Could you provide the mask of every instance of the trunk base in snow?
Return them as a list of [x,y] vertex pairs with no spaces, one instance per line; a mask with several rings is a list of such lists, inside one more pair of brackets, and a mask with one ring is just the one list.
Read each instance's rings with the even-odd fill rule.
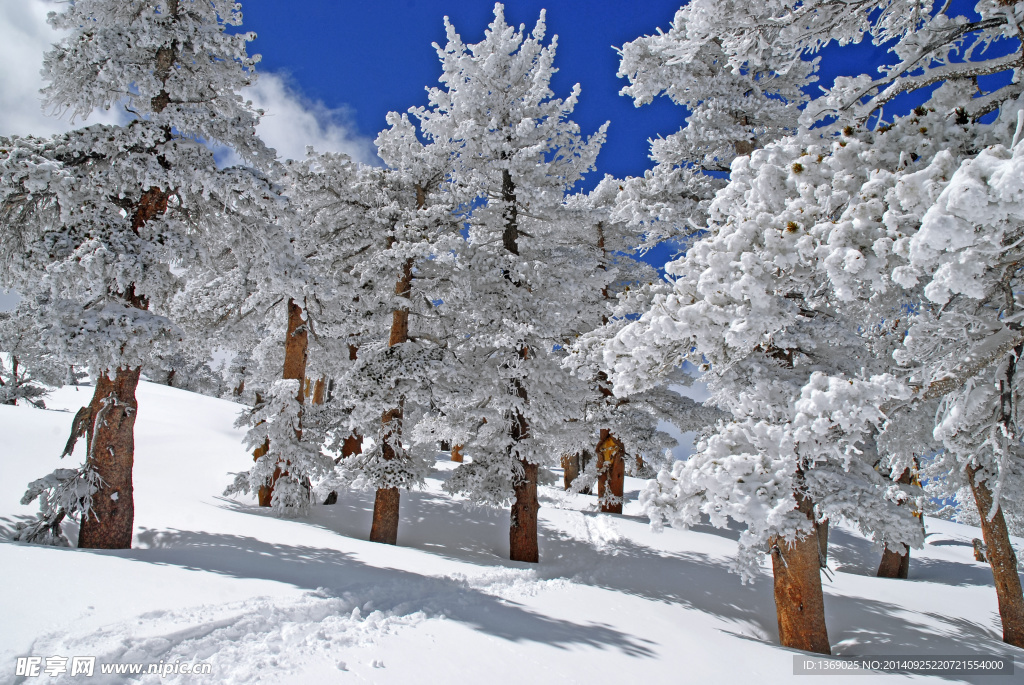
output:
[[[877,577],[907,579],[909,574],[910,554],[910,550],[908,546],[906,553],[902,555],[884,548],[882,558],[877,573]],[[910,485],[913,481],[913,476],[911,470],[907,467],[895,482],[906,485]],[[905,504],[901,502],[900,507]]]
[[134,426],[137,414],[136,389],[139,381],[141,368],[117,370],[112,380],[102,373],[97,381],[91,405],[92,424],[88,431],[88,463],[105,482],[93,496],[92,510],[82,520],[78,542],[78,548],[115,549],[131,548],[134,514],[132,470],[134,462]]
[[[820,576],[819,547],[818,535],[813,531],[796,539],[792,544],[778,537],[771,540],[771,552],[774,580],[774,591],[781,646],[824,654],[831,654],[825,622],[823,595]],[[813,521],[813,502],[797,494],[798,509]]]
[[538,473],[539,465],[520,461],[524,471],[524,479],[514,486],[515,496],[511,511],[510,540],[510,560],[517,561],[539,563],[538,530],[538,515],[539,505],[537,491]]
[[370,536],[369,541],[396,545],[399,519],[400,490],[396,487],[391,488],[379,488],[376,492]]
[[900,579],[908,579],[910,557],[909,548],[905,554],[901,554],[892,551],[887,548],[883,551],[882,558],[877,573],[877,577]]

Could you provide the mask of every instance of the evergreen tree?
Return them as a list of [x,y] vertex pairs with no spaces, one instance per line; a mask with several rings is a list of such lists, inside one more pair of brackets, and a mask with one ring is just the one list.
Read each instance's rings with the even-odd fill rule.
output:
[[[49,139],[13,138],[0,143],[4,238],[2,242],[5,284],[23,294],[39,323],[42,343],[63,363],[87,366],[97,381],[93,401],[76,416],[66,454],[80,435],[88,435],[87,463],[80,469],[63,469],[31,486],[25,502],[42,495],[43,519],[52,522],[66,514],[81,517],[79,547],[130,547],[134,507],[132,493],[133,427],[138,411],[135,393],[143,365],[158,357],[171,355],[182,334],[170,315],[172,300],[193,265],[201,265],[217,254],[218,240],[243,223],[251,233],[252,217],[268,215],[276,197],[268,181],[250,169],[217,170],[212,153],[198,139],[229,145],[250,163],[269,164],[273,156],[255,136],[256,113],[236,93],[252,81],[254,60],[244,53],[252,34],[228,34],[224,28],[241,22],[238,6],[232,2],[180,0],[138,1],[80,0],[49,19],[55,27],[70,32],[46,57],[43,72],[50,84],[43,91],[48,108],[82,117],[98,107],[124,106],[134,119],[124,127],[92,126]],[[46,529],[59,538],[59,528]]]
[[[618,394],[648,387],[661,371],[688,359],[705,367],[716,404],[734,415],[698,446],[698,455],[663,475],[644,497],[654,519],[686,524],[702,512],[723,524],[727,515],[748,525],[741,541],[741,563],[749,568],[767,550],[772,556],[782,644],[828,652],[817,566],[816,519],[842,514],[895,551],[921,540],[908,507],[898,507],[914,490],[894,483],[928,444],[916,436],[928,403],[944,393],[939,385],[915,394],[891,360],[906,332],[925,319],[910,316],[923,294],[915,280],[900,264],[907,254],[906,239],[948,174],[950,160],[970,150],[973,134],[963,126],[1016,94],[1013,86],[963,102],[963,80],[973,73],[1006,70],[1012,60],[973,58],[971,45],[958,41],[970,33],[982,47],[1019,21],[993,3],[980,3],[981,23],[930,12],[930,7],[881,2],[850,8],[815,2],[757,8],[707,0],[690,5],[696,34],[716,36],[732,69],[741,71],[769,65],[780,74],[798,65],[805,55],[831,41],[857,41],[869,31],[876,42],[894,39],[898,63],[882,67],[882,78],[838,79],[835,86],[805,109],[799,134],[732,162],[730,181],[709,207],[708,234],[666,269],[674,279],[670,290],[657,293],[647,314],[621,331],[606,353]],[[871,134],[862,128],[896,94],[948,79],[916,115]],[[841,130],[844,139],[821,140],[821,136]],[[935,153],[949,146],[948,159]]]
[[578,287],[597,269],[595,252],[578,249],[590,241],[589,227],[572,220],[565,203],[566,193],[592,164],[604,137],[604,127],[587,142],[580,135],[578,126],[569,119],[579,94],[578,85],[566,100],[555,99],[549,87],[556,42],[543,46],[545,27],[543,13],[531,35],[506,24],[500,3],[482,42],[467,46],[446,19],[447,45],[435,46],[443,65],[442,87],[429,90],[430,107],[412,110],[424,141],[452,160],[443,185],[452,205],[461,209],[467,228],[466,238],[453,246],[454,261],[448,287],[436,295],[438,315],[446,321],[447,357],[454,362],[434,382],[435,407],[440,411],[419,425],[418,438],[435,444],[439,438],[461,446],[472,459],[456,469],[445,487],[492,506],[512,502],[510,537],[511,559],[537,562],[537,487],[542,467],[556,462],[570,417],[582,417],[583,386],[559,366],[579,319]]

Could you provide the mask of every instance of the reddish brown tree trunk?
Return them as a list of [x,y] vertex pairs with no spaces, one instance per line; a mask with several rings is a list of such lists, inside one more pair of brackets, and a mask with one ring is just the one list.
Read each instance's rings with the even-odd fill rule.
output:
[[461,444],[456,444],[451,451],[451,461],[461,463],[464,461],[464,456],[462,451],[464,446]]
[[313,405],[322,405],[325,400],[325,392],[326,384],[324,378],[319,378],[314,384],[311,401]]
[[[624,490],[625,463],[624,459],[625,451],[621,442],[608,429],[602,429],[600,433],[600,440],[597,446],[598,470],[598,495],[602,513],[622,514],[622,501]],[[617,498],[617,502],[606,502],[606,496],[609,492],[612,497]]]
[[[272,503],[272,495],[273,493],[272,484],[260,486],[257,495],[258,505],[262,507],[270,507]],[[253,453],[254,461],[258,461],[259,458],[265,456],[269,451],[270,447],[269,440],[265,440],[263,445],[255,449]],[[280,476],[280,468],[275,467],[272,477],[272,483],[276,481]]]
[[378,488],[376,492],[370,536],[370,541],[386,544],[396,545],[399,519],[400,491],[396,486],[391,488]]
[[78,542],[79,548],[125,549],[131,546],[134,515],[133,488],[134,439],[133,430],[137,414],[137,401],[135,395],[139,380],[141,368],[116,370],[113,381],[102,373],[97,381],[90,407],[93,419],[88,432],[88,464],[105,481],[93,496],[92,509],[82,520]]
[[510,541],[510,560],[517,561],[539,563],[539,551],[537,530],[539,503],[537,495],[538,465],[520,460],[524,473],[524,478],[514,485],[515,498],[511,510]]
[[[378,488],[376,495],[370,537],[370,541],[396,545],[399,519],[400,492],[396,486],[388,488]],[[399,396],[396,407],[384,413],[382,417],[382,455],[385,460],[391,460],[397,457],[394,445],[402,445],[403,399]],[[393,311],[393,317],[388,346],[391,347],[408,341],[409,308],[400,308]],[[401,278],[396,282],[394,293],[408,300],[411,295],[412,271],[413,261],[409,259],[404,264]],[[418,189],[418,206],[422,207],[422,191]]]
[[[134,428],[137,412],[136,392],[142,368],[127,369],[117,368],[112,381],[104,371],[98,378],[90,406],[90,425],[87,431],[89,441],[87,459],[90,466],[105,482],[93,496],[92,510],[82,519],[78,544],[79,548],[130,549],[133,530],[134,508],[132,475],[134,462]],[[171,193],[154,186],[143,192],[132,214],[131,230],[138,235],[146,223],[166,211]],[[128,306],[143,310],[148,309],[148,299],[137,293],[133,282],[119,296]]]
[[303,387],[307,362],[308,348],[308,331],[301,306],[296,303],[293,299],[289,299],[287,304],[288,312],[285,347],[285,355],[282,378],[287,379],[299,380],[299,390],[296,399],[304,405],[304,396]]
[[[519,463],[523,471],[523,478],[514,484],[514,500],[511,508],[510,523],[510,560],[534,563],[539,563],[538,522],[539,503],[537,489],[539,465],[520,459]],[[518,412],[512,418],[510,429],[513,446],[528,436],[528,425],[525,416]],[[512,392],[526,402],[527,392],[517,378],[512,381]],[[523,346],[519,355],[524,359],[528,357],[528,350]]]
[[1001,507],[997,508],[993,517],[989,518],[993,503],[993,495],[986,483],[977,481],[977,468],[968,467],[967,473],[981,521],[981,525],[986,551],[986,557],[992,569],[999,610],[1003,629],[1003,641],[1014,646],[1024,648],[1024,599],[1020,577],[1018,573],[1016,556],[1010,542],[1007,528]]
[[362,453],[362,436],[360,435],[353,434],[344,439],[342,449],[342,458],[344,458]]
[[561,465],[563,469],[563,490],[569,490],[573,481],[577,478],[580,472],[580,455],[578,454],[567,454],[562,456],[561,461]]
[[[285,344],[285,355],[282,376],[285,380],[299,380],[299,387],[296,398],[299,403],[304,405],[305,395],[304,388],[308,351],[308,330],[304,321],[302,308],[293,299],[289,299],[287,305],[287,320]],[[284,472],[285,464],[277,463],[270,483],[260,487],[258,494],[259,505],[268,507],[272,504],[274,484]],[[254,460],[266,454],[271,449],[268,441],[254,452]],[[301,413],[300,415],[300,428],[296,430],[297,437],[301,438]]]
[[[825,654],[831,654],[824,615],[824,605],[820,574],[818,537],[812,526],[812,531],[790,543],[781,538],[773,538],[770,543],[774,577],[774,591],[781,646]],[[798,509],[813,523],[813,502],[797,493]]]
[[[882,558],[877,573],[877,577],[907,579],[909,574],[910,550],[908,546],[905,554],[901,554],[893,551],[886,547],[883,551]],[[911,469],[905,469],[896,482],[902,484],[909,485],[912,481],[912,476]]]

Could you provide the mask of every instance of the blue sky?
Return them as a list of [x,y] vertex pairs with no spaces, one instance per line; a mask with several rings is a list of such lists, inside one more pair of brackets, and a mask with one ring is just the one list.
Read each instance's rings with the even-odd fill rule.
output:
[[[282,11],[280,0],[243,0],[244,29],[258,33],[250,51],[263,55],[260,70],[288,75],[288,83],[311,99],[321,101],[330,108],[347,110],[349,124],[359,133],[372,139],[385,125],[386,112],[426,104],[425,87],[436,85],[441,68],[431,42],[445,43],[443,17],[448,15],[466,42],[478,42],[493,17],[493,2],[458,2],[435,0],[402,0],[375,2],[312,0]],[[660,28],[668,28],[680,0],[648,0],[642,3],[583,0],[521,0],[505,3],[506,21],[532,29],[543,7],[547,7],[548,36],[559,35],[553,89],[558,97],[566,96],[574,83],[582,84],[582,96],[574,117],[586,135],[594,131],[606,120],[612,120],[608,141],[600,156],[598,177],[606,172],[617,176],[642,174],[648,163],[647,138],[679,129],[684,111],[665,100],[637,110],[630,99],[617,94],[626,81],[616,77],[618,58],[613,47]]]
[[[244,29],[258,34],[250,50],[263,56],[259,71],[280,77],[295,94],[320,104],[352,135],[371,141],[384,125],[386,112],[426,104],[425,87],[437,85],[440,67],[432,42],[445,43],[443,17],[448,15],[466,43],[478,42],[493,17],[493,3],[486,0],[473,1],[433,0],[400,0],[373,2],[310,0],[283,11],[279,0],[242,0]],[[610,119],[609,137],[598,160],[598,169],[583,186],[590,188],[606,173],[619,177],[642,174],[650,165],[648,139],[679,130],[686,111],[663,98],[637,109],[630,98],[617,94],[627,81],[617,76],[619,61],[615,48],[640,36],[669,28],[680,0],[647,0],[643,3],[608,0],[513,0],[505,3],[506,21],[532,29],[542,8],[547,8],[547,36],[559,36],[553,91],[562,98],[577,81],[582,87],[582,95],[574,117],[586,135]],[[886,48],[867,44],[843,48],[832,47],[823,51],[819,85],[831,84],[837,74],[859,74],[885,59]]]

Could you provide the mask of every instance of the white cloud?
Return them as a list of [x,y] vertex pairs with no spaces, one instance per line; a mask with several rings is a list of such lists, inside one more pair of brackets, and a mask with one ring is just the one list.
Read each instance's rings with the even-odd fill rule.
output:
[[[69,130],[82,125],[81,121],[71,124],[68,119],[49,116],[42,110],[40,91],[44,84],[41,74],[43,55],[61,36],[46,23],[46,13],[60,9],[62,3],[51,0],[0,0],[0,64],[4,65],[0,72],[0,135],[48,135]],[[266,111],[257,130],[267,145],[277,150],[281,159],[305,157],[305,146],[310,145],[319,151],[342,152],[361,162],[379,163],[371,138],[356,133],[348,108],[330,108],[322,102],[307,99],[282,76],[270,73],[260,73],[256,84],[244,92],[243,96],[252,100],[255,106]],[[89,117],[88,123],[114,123],[125,115],[111,112],[98,112]],[[230,154],[220,155],[226,163],[237,163],[237,158]]]
[[[49,0],[0,0],[0,63],[3,67],[0,71],[0,135],[48,135],[80,126],[81,121],[73,125],[65,118],[47,116],[42,109],[40,90],[44,84],[40,73],[44,54],[61,36],[46,23],[47,12],[60,9],[60,3]],[[118,117],[111,113],[103,112],[89,117],[89,123],[112,123]]]
[[257,130],[266,144],[275,149],[280,159],[301,159],[305,157],[306,146],[312,146],[319,152],[342,152],[363,163],[380,163],[371,139],[355,132],[349,108],[330,108],[322,102],[308,99],[289,84],[285,77],[272,73],[259,73],[256,84],[242,92],[243,97],[251,100],[256,107],[265,111]]

